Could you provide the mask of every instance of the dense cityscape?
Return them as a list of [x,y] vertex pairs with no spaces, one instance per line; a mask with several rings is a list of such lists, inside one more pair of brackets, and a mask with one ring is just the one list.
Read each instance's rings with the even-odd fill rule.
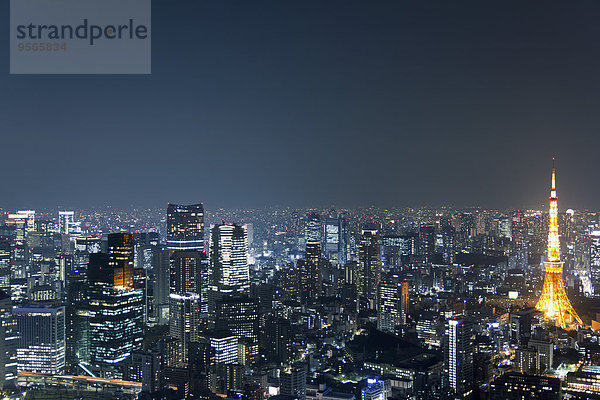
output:
[[559,208],[554,167],[551,178],[549,209],[539,210],[492,210],[476,208],[322,209],[209,210],[202,203],[151,210],[4,210],[0,227],[0,314],[1,322],[0,379],[6,398],[238,399],[253,400],[520,399],[600,399],[600,301],[600,222],[596,211]]

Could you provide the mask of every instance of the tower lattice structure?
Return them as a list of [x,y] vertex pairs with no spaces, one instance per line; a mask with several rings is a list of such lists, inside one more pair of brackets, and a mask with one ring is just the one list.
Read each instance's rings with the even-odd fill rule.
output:
[[535,309],[543,312],[546,320],[554,320],[557,325],[564,329],[576,329],[577,325],[582,325],[582,321],[572,306],[566,294],[562,273],[564,263],[560,261],[560,246],[558,228],[558,199],[556,190],[555,175],[555,169],[553,164],[552,175],[552,185],[550,197],[549,218],[549,228],[547,250],[547,259],[544,263],[545,269],[545,277],[541,295]]

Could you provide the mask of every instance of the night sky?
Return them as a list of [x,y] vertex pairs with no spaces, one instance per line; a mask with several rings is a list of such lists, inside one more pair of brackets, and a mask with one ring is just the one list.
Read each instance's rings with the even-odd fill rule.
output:
[[153,0],[152,76],[9,76],[8,1],[1,2],[2,25],[0,89],[1,174],[0,208],[116,206],[163,206],[166,202],[185,203],[205,202],[206,207],[319,206],[405,206],[438,205],[497,207],[539,207],[547,202],[552,155],[557,156],[559,207],[600,209],[599,163],[600,139],[600,2],[493,1],[377,1],[249,1]]

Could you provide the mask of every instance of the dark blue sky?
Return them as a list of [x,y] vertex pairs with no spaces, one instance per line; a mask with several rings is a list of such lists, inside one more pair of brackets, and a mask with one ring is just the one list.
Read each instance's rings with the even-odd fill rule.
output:
[[8,72],[8,2],[0,3],[3,39],[0,50],[4,61],[0,75],[0,155],[3,167],[0,207],[17,208],[31,207],[124,205],[159,206],[168,201],[186,203],[204,202],[208,208],[274,205],[310,206],[409,205],[442,205],[504,207],[538,206],[547,200],[552,154],[557,156],[560,207],[599,208],[598,168],[600,112],[600,2],[587,1],[567,2],[527,1],[470,2],[241,1],[153,0],[153,75],[149,76],[9,76]]

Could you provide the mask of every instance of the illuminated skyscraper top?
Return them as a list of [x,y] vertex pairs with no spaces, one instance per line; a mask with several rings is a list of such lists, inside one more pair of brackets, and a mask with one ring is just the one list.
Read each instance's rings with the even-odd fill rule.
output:
[[204,217],[203,204],[187,205],[178,205],[169,203],[167,210],[167,245],[170,250],[203,250],[204,246]]

